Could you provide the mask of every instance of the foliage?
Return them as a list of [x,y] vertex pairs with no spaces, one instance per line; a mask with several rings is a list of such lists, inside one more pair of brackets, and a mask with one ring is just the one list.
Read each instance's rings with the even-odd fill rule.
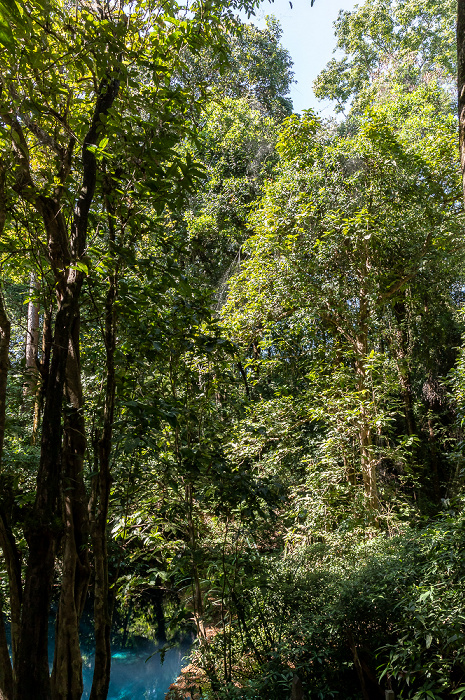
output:
[[[170,644],[185,632],[198,635],[194,661],[203,670],[202,693],[207,698],[288,698],[293,684],[310,698],[375,697],[389,687],[406,699],[465,697],[463,582],[463,430],[465,383],[463,348],[463,217],[456,126],[449,84],[454,70],[452,2],[370,0],[336,22],[338,46],[347,56],[330,64],[317,80],[317,93],[353,107],[346,119],[324,121],[309,110],[296,116],[288,98],[293,66],[274,17],[262,31],[233,17],[234,4],[104,6],[0,2],[0,199],[2,298],[11,326],[5,440],[0,473],[1,603],[15,628],[14,587],[2,581],[31,582],[30,563],[43,493],[43,468],[52,447],[55,453],[57,506],[46,528],[53,539],[50,574],[54,604],[62,605],[70,531],[76,533],[73,602],[82,568],[94,566],[86,610],[104,600],[106,629],[114,606],[114,628],[124,646],[140,633]],[[26,367],[24,347],[31,340],[30,311],[39,315],[35,366]],[[48,410],[51,395],[58,402],[56,441],[47,442]],[[54,393],[47,384],[59,353],[63,359]],[[81,483],[82,512],[72,498]],[[112,86],[112,104],[99,111]],[[75,236],[84,209],[83,236]],[[72,324],[60,321],[72,306]],[[91,514],[80,530],[79,512]],[[65,656],[79,672],[79,658]],[[0,628],[0,652],[8,647]],[[102,542],[95,534],[98,514]]]
[[461,584],[463,573],[463,515],[445,514],[425,526],[408,529],[393,538],[376,537],[362,542],[349,541],[339,534],[328,537],[325,543],[303,546],[283,558],[251,555],[255,576],[241,579],[241,603],[236,598],[237,617],[232,619],[210,648],[210,663],[215,658],[217,674],[221,674],[222,643],[230,645],[237,684],[214,692],[213,698],[279,698],[290,691],[293,675],[299,675],[308,698],[336,697],[342,685],[349,697],[360,698],[360,677],[356,669],[359,664],[363,671],[367,692],[375,696],[378,691],[377,679],[389,683],[399,697],[420,698],[426,697],[451,698],[461,691],[465,671],[463,653],[464,625]]
[[390,82],[399,82],[408,90],[422,82],[436,81],[441,84],[453,84],[456,72],[455,38],[456,4],[453,0],[445,2],[430,2],[426,0],[410,0],[400,3],[389,0],[369,0],[352,11],[341,11],[335,25],[338,46],[346,55],[340,59],[332,59],[316,80],[314,85],[316,97],[333,99],[337,102],[336,111],[343,111],[346,104],[355,98],[355,108],[359,105],[366,106],[380,85]]

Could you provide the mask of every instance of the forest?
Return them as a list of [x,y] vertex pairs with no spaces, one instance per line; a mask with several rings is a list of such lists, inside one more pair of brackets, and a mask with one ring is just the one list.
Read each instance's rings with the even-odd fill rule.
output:
[[[322,116],[310,109],[295,113],[290,96],[294,68],[271,4],[264,29],[253,24],[257,0],[0,0],[0,700],[141,700],[164,695],[109,695],[113,650],[131,649],[141,638],[154,643],[161,661],[185,639],[191,647],[190,665],[169,700],[465,699],[465,0],[397,0],[365,0],[335,22],[335,55],[313,84],[316,97],[333,101],[334,116]],[[85,688],[86,643],[92,646],[92,678]]]

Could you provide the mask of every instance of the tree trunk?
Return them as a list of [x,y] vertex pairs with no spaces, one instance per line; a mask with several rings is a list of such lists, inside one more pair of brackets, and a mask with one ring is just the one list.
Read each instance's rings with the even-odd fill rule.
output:
[[[6,409],[7,378],[9,365],[9,350],[11,326],[6,310],[2,292],[0,287],[0,466],[2,460],[3,446],[5,429]],[[7,645],[4,623],[2,606],[0,604],[0,699],[12,700],[13,694],[13,673]],[[6,220],[6,206],[5,181],[6,169],[2,160],[0,166],[0,237],[3,232]],[[9,541],[6,535],[4,518],[0,512],[0,543],[8,568],[8,547]]]
[[461,166],[464,200],[465,202],[465,0],[458,0],[457,13],[457,66],[458,72],[457,76],[458,98],[459,143]]
[[203,607],[202,591],[201,590],[199,573],[197,563],[197,542],[195,525],[193,517],[193,485],[190,483],[186,485],[186,498],[188,529],[189,543],[191,551],[192,565],[193,610],[198,634],[201,639],[205,639],[205,628],[203,620],[203,616],[204,612]]
[[30,280],[30,299],[28,303],[27,329],[26,336],[25,353],[26,375],[26,379],[24,387],[24,396],[36,396],[38,380],[38,371],[37,364],[39,336],[39,308],[33,296],[37,293],[39,286],[38,282],[34,273],[31,273]]
[[157,629],[156,638],[158,642],[162,643],[166,643],[167,639],[166,634],[166,622],[164,613],[163,600],[163,591],[159,588],[155,588],[153,595],[153,599],[155,611],[155,615],[157,623]]
[[354,666],[356,670],[359,680],[362,692],[362,696],[364,700],[371,700],[367,690],[365,680],[363,669],[358,655],[357,649],[352,633],[348,631],[347,635],[354,662]]
[[48,622],[51,592],[57,543],[62,533],[62,521],[56,517],[61,513],[60,505],[61,479],[62,403],[69,343],[72,324],[77,312],[79,295],[82,282],[82,274],[75,280],[74,271],[70,271],[71,282],[67,284],[57,310],[50,371],[48,378],[42,429],[41,454],[37,479],[36,498],[32,517],[26,528],[25,533],[29,548],[24,591],[17,677],[16,700],[50,700],[51,694],[48,660]]
[[83,691],[82,664],[79,640],[79,622],[83,611],[90,573],[88,550],[88,534],[89,530],[87,500],[83,476],[85,450],[86,446],[79,347],[79,317],[77,316],[73,326],[68,353],[65,391],[68,408],[65,414],[64,424],[62,509],[65,532],[63,547],[63,561],[61,591],[56,627],[54,663],[51,680],[53,700],[80,700]]
[[371,429],[365,403],[367,398],[366,375],[365,363],[368,350],[368,331],[367,327],[368,307],[366,294],[362,291],[360,295],[359,328],[356,340],[357,355],[355,363],[357,378],[357,387],[360,398],[360,416],[359,439],[360,446],[361,468],[367,504],[371,511],[379,510],[379,500],[377,484],[376,465],[372,453],[372,438]]
[[13,700],[13,673],[8,648],[1,601],[0,598],[0,700]]
[[0,508],[0,546],[2,550],[8,575],[10,604],[11,626],[11,642],[12,648],[13,666],[17,664],[20,629],[21,603],[22,598],[21,565],[20,558],[14,537],[8,524],[6,513]]
[[399,301],[394,304],[394,314],[396,322],[395,337],[395,354],[404,408],[405,419],[407,430],[407,434],[411,436],[416,434],[416,428],[415,419],[413,411],[413,397],[410,367],[408,359],[407,339],[406,335],[405,326],[407,316],[406,305],[404,301]]
[[[105,308],[106,388],[103,427],[100,439],[95,441],[95,449],[98,462],[98,475],[94,478],[91,515],[91,526],[95,572],[94,600],[95,650],[95,663],[90,700],[106,700],[110,681],[111,659],[110,634],[111,628],[112,606],[110,602],[106,532],[111,481],[110,461],[112,442],[112,430],[114,415],[115,393],[116,388],[114,358],[116,343],[116,323],[115,302],[117,295],[117,271],[110,276]],[[114,232],[112,224],[110,224],[111,243],[114,244]]]
[[6,312],[1,289],[0,290],[0,463],[2,455],[5,429],[7,377],[9,366],[9,350],[11,326]]
[[[1,463],[5,429],[7,377],[9,366],[9,350],[11,326],[6,310],[1,287],[0,290],[0,465]],[[6,170],[4,162],[0,160],[0,236],[2,235],[6,220],[6,205],[5,182]]]
[[436,436],[432,415],[430,410],[427,421],[428,427],[428,434],[430,449],[430,454],[432,478],[432,482],[434,493],[434,497],[439,504],[440,499],[440,489],[438,467],[438,454]]
[[[73,325],[78,315],[80,293],[84,275],[73,263],[81,260],[85,252],[90,208],[94,197],[97,179],[97,164],[95,153],[88,147],[97,144],[102,132],[102,116],[108,113],[119,91],[119,79],[110,76],[110,70],[100,83],[90,126],[82,144],[82,183],[78,194],[72,222],[68,232],[60,200],[64,189],[58,187],[51,198],[36,191],[30,169],[27,143],[18,116],[3,112],[3,117],[17,135],[16,153],[19,166],[14,190],[34,207],[42,217],[47,237],[47,248],[50,265],[55,275],[58,306],[56,317],[50,368],[47,379],[42,427],[41,452],[37,480],[36,497],[32,516],[25,530],[25,536],[29,546],[23,601],[15,694],[15,700],[51,700],[51,688],[48,663],[48,620],[50,608],[50,597],[57,545],[63,533],[61,518],[62,456],[62,406],[67,367],[68,351]],[[64,157],[70,161],[75,141],[72,136]],[[63,161],[60,166],[60,173],[69,171],[70,164]]]

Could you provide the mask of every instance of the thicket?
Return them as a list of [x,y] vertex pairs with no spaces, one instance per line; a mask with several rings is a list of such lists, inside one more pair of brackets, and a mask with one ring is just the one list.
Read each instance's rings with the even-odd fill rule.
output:
[[[464,519],[463,503],[465,363],[463,349],[464,227],[455,99],[455,8],[453,2],[370,0],[337,21],[337,43],[346,56],[329,64],[316,83],[317,95],[338,101],[339,120],[293,114],[289,94],[293,66],[273,17],[262,31],[234,20],[228,6],[158,7],[31,6],[29,15],[10,7],[11,27],[0,30],[0,149],[1,378],[8,381],[0,481],[1,608],[11,630],[13,665],[9,662],[5,631],[0,625],[0,695],[17,700],[82,697],[79,619],[94,620],[97,660],[92,699],[106,699],[111,638],[130,645],[132,633],[152,636],[169,647],[185,629],[196,631],[195,661],[202,697],[273,700],[301,694],[308,698],[382,698],[387,687],[404,698],[465,698]],[[56,650],[51,679],[46,656],[49,612],[56,614]],[[43,50],[32,47],[27,32],[33,32]]]

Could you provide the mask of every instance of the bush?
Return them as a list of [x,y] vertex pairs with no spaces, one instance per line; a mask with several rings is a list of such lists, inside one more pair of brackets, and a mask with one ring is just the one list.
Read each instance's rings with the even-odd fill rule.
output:
[[289,696],[293,677],[299,675],[307,699],[338,697],[338,691],[344,687],[344,698],[361,698],[364,692],[371,698],[384,697],[384,688],[392,687],[399,698],[465,698],[465,518],[449,513],[424,526],[409,528],[403,535],[391,538],[380,535],[359,545],[345,544],[335,538],[325,544],[317,544],[283,556],[254,554],[254,573],[241,580],[241,589],[231,590],[228,621],[206,649],[202,651],[205,668],[213,680],[211,697],[263,700],[281,700]]

